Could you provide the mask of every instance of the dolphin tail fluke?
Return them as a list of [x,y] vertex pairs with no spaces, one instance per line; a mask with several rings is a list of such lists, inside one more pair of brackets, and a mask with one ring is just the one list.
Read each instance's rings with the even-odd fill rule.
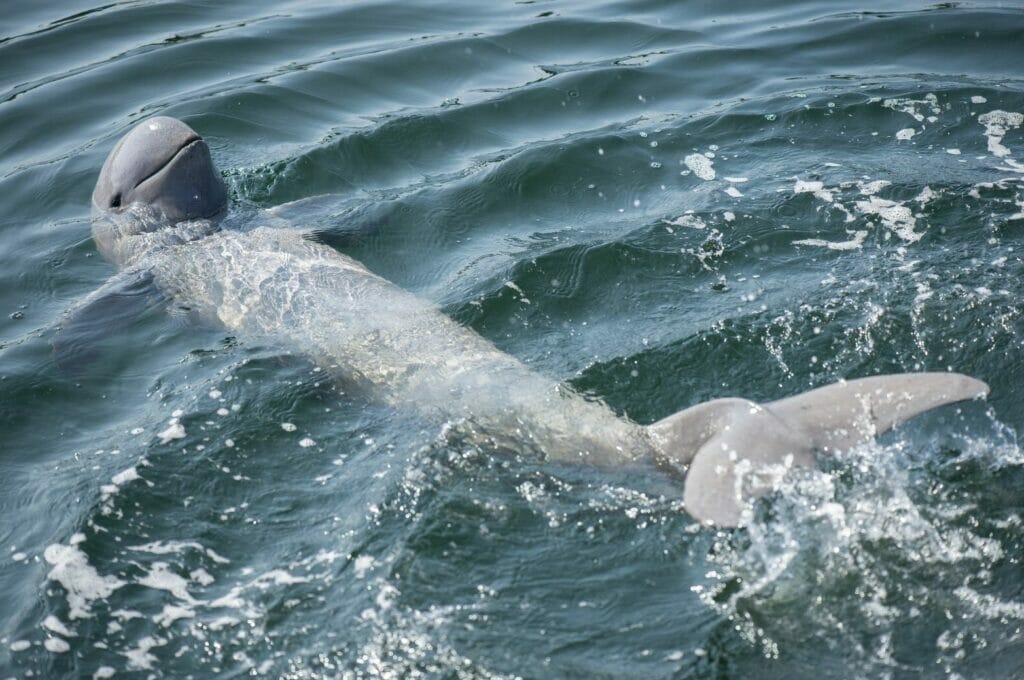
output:
[[813,467],[815,451],[837,451],[865,442],[913,416],[945,404],[986,396],[989,388],[984,382],[956,373],[921,373],[880,376],[837,383],[763,405],[741,399],[721,399],[701,404],[652,424],[647,430],[666,463],[688,465],[683,495],[687,510],[698,521],[725,527],[737,526],[744,507],[753,499],[770,490],[777,473],[793,465]]
[[986,383],[962,374],[937,372],[884,375],[836,383],[767,404],[780,418],[805,431],[811,436],[815,448],[823,450],[842,450],[888,431],[898,424],[924,412],[943,405],[988,396],[989,388]]

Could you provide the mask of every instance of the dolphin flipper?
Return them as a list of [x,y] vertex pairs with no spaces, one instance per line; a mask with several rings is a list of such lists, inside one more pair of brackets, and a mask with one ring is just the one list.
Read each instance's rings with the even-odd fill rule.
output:
[[74,376],[81,375],[85,366],[93,362],[105,345],[109,345],[116,332],[132,324],[146,310],[164,302],[164,298],[153,284],[153,276],[150,271],[142,269],[129,269],[117,275],[89,295],[66,313],[51,344],[55,363],[64,372]]
[[737,526],[746,503],[772,489],[772,476],[790,466],[814,467],[816,451],[838,451],[862,443],[910,418],[938,406],[988,395],[988,385],[978,380],[956,373],[922,373],[879,376],[837,383],[763,405],[740,399],[722,399],[695,406],[649,426],[652,439],[670,461],[689,465],[685,481],[684,500],[688,512],[699,521],[725,527]]
[[320,194],[272,207],[262,211],[261,220],[272,228],[304,232],[305,237],[338,250],[344,251],[380,230],[388,221],[388,217],[381,217],[378,213],[387,213],[387,206],[374,205],[370,207],[352,205],[352,198],[337,194]]
[[269,216],[282,220],[285,226],[298,226],[315,225],[328,219],[343,211],[345,204],[344,198],[337,194],[320,194],[303,198],[265,209]]

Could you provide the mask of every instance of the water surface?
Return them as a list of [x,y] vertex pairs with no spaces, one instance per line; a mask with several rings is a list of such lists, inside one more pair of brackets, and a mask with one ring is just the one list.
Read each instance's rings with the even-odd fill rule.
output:
[[[1008,678],[1024,669],[1022,542],[1021,361],[1024,223],[1024,11],[1011,3],[587,1],[382,3],[12,3],[0,28],[0,661],[1,677],[349,677]],[[786,483],[785,492],[759,505],[750,529],[720,533],[699,527],[685,514],[678,482],[646,469],[600,470],[519,459],[445,437],[446,424],[372,402],[286,347],[228,333],[161,305],[127,305],[93,321],[89,343],[61,343],[63,315],[114,274],[89,237],[89,195],[106,152],[135,123],[155,114],[177,115],[206,136],[229,187],[235,226],[252,226],[261,209],[320,195],[296,225],[447,312],[517,358],[643,424],[720,395],[769,400],[837,380],[896,371],[955,369],[990,382],[991,400],[944,408]]]

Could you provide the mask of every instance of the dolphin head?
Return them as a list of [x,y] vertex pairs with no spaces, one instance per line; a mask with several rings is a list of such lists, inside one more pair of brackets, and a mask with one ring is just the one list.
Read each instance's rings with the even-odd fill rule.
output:
[[175,118],[160,116],[143,121],[120,139],[108,156],[101,170],[92,196],[94,237],[101,252],[116,263],[127,260],[123,241],[128,237],[149,233],[184,222],[204,220],[212,224],[224,213],[226,206],[226,189],[211,159],[209,147],[192,128]]

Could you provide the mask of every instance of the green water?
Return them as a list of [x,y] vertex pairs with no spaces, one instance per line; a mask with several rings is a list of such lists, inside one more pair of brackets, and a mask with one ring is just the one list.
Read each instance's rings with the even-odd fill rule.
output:
[[[1024,227],[1024,12],[1017,3],[565,1],[444,2],[6,3],[0,31],[0,678],[121,677],[1013,678],[1024,674],[1023,452],[1019,449]],[[435,303],[512,355],[644,424],[715,396],[773,399],[836,380],[896,371],[955,369],[990,382],[990,401],[944,408],[786,483],[742,532],[702,530],[685,514],[678,482],[653,472],[547,465],[449,441],[443,423],[387,408],[324,378],[307,357],[194,322],[182,310],[134,305],[96,321],[88,342],[67,347],[58,331],[65,313],[114,274],[89,237],[89,198],[99,167],[117,137],[155,113],[178,116],[205,136],[229,186],[234,224],[242,228],[264,208],[322,194],[298,224],[393,282]],[[186,430],[183,439],[162,438],[173,418]]]

